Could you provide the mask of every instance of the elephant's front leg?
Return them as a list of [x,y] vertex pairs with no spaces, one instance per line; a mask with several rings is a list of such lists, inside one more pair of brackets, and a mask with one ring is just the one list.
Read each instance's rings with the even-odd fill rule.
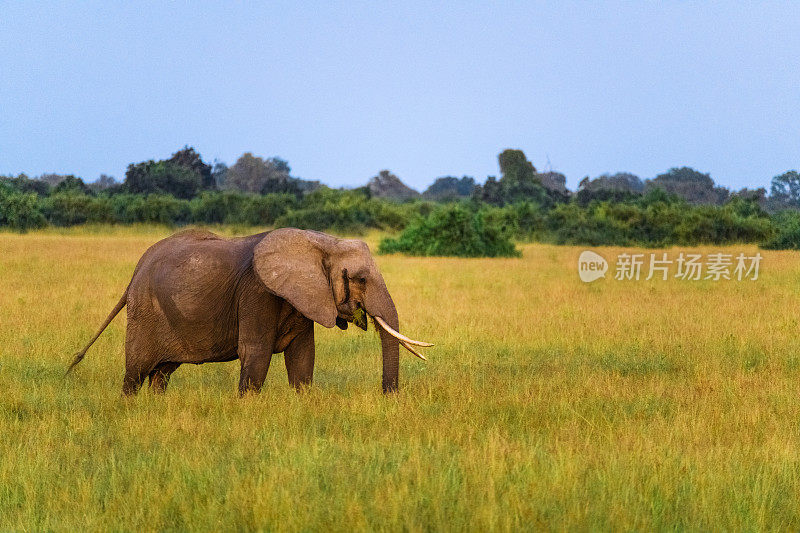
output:
[[256,283],[252,273],[243,280],[244,289],[239,303],[239,315],[237,352],[241,365],[239,387],[239,394],[243,395],[249,391],[259,392],[266,378],[276,340],[277,317],[280,309],[280,301],[265,291]]
[[284,351],[284,356],[289,382],[294,388],[298,390],[311,385],[313,378],[314,363],[315,357],[314,334],[314,323],[310,320],[306,319],[301,332],[297,335],[294,338]]
[[239,348],[239,356],[241,367],[240,374],[239,391],[240,397],[250,391],[259,392],[266,378],[272,355],[272,346],[266,346],[262,343],[251,344],[249,343],[240,343]]

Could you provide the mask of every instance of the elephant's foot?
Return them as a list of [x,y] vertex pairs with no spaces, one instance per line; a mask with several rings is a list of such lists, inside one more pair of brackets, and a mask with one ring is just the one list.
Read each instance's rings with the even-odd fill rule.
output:
[[161,394],[165,392],[171,375],[180,365],[179,363],[160,363],[149,375],[149,385],[152,391],[157,394]]
[[263,355],[255,355],[253,351],[249,351],[241,350],[244,352],[241,356],[241,366],[239,386],[239,393],[240,397],[250,392],[259,393],[266,378],[272,355],[270,350],[265,356],[262,349],[258,351]]
[[124,396],[132,396],[136,394],[141,387],[147,374],[139,369],[133,369],[129,368],[126,371],[123,381],[122,391]]

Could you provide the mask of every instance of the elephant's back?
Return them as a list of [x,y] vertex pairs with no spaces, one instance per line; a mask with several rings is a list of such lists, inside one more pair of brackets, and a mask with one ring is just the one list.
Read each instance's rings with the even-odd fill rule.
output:
[[193,360],[195,355],[221,349],[230,342],[231,321],[234,316],[236,284],[251,262],[241,244],[200,230],[188,230],[172,236],[156,243],[143,255],[131,282],[128,293],[129,320],[161,324],[156,329],[167,332],[168,337],[181,340],[180,360]]
[[161,268],[179,268],[181,264],[187,262],[197,268],[228,267],[235,267],[248,253],[247,249],[254,247],[245,239],[227,239],[206,230],[196,229],[184,229],[155,243],[147,249],[138,262],[133,278],[141,271],[151,271]]
[[175,300],[184,300],[191,296],[199,297],[205,294],[213,294],[222,293],[248,267],[250,260],[246,248],[236,241],[220,238],[212,233],[199,230],[189,230],[160,241],[151,247],[142,257],[132,281],[132,286],[145,281],[153,295],[160,298],[165,297]]

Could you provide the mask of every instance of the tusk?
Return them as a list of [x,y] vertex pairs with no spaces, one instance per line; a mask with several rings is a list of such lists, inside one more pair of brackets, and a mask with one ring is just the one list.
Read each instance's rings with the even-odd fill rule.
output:
[[430,347],[434,346],[433,344],[414,340],[398,332],[389,326],[383,319],[378,316],[372,316],[381,326],[385,330],[390,334],[399,340],[404,342],[408,344],[425,347]]
[[420,353],[414,349],[407,343],[404,341],[400,341],[400,344],[414,355],[421,359],[425,361],[427,361],[426,357],[425,357]]

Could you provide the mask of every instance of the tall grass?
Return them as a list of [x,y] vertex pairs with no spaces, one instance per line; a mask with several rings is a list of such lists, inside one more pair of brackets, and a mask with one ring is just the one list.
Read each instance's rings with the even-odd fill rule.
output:
[[[158,227],[95,229],[0,233],[0,530],[349,530],[684,529],[797,529],[800,525],[800,342],[798,336],[800,261],[794,253],[764,251],[759,281],[615,281],[579,282],[575,267],[581,248],[523,244],[521,259],[444,259],[377,256],[406,332],[434,343],[427,365],[410,356],[401,359],[401,394],[381,396],[379,344],[374,332],[327,330],[318,326],[315,386],[300,396],[289,389],[281,356],[275,355],[263,393],[242,399],[237,398],[238,363],[180,367],[162,398],[145,391],[133,399],[120,398],[125,316],[117,317],[72,376],[62,378],[69,356],[85,342],[117,301],[142,251],[168,232]],[[622,249],[604,248],[597,251],[610,258]],[[756,252],[743,245],[728,250]],[[373,249],[379,236],[367,237]]]

